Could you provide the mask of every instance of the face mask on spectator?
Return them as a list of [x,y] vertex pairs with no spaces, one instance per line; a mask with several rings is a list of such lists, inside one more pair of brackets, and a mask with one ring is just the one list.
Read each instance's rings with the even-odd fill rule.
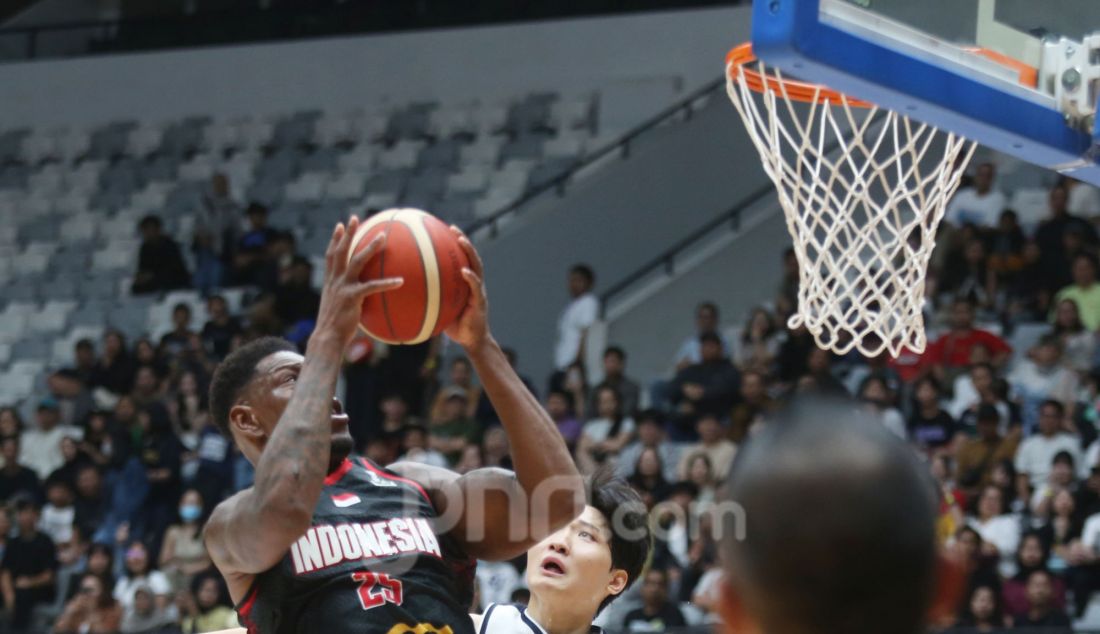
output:
[[179,509],[181,519],[186,522],[192,522],[198,520],[202,513],[201,507],[197,505],[182,505]]

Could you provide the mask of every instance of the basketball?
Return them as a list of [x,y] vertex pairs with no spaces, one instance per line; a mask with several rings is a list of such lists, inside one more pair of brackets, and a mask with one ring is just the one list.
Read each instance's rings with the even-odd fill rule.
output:
[[404,277],[404,284],[396,290],[368,296],[362,306],[361,327],[371,337],[389,344],[418,344],[438,335],[460,315],[468,300],[469,288],[461,273],[469,262],[456,237],[445,223],[428,213],[417,209],[404,208],[382,211],[362,223],[353,239],[350,257],[366,247],[376,235],[386,234],[386,242],[381,252],[363,267],[360,278],[364,281],[389,277]]

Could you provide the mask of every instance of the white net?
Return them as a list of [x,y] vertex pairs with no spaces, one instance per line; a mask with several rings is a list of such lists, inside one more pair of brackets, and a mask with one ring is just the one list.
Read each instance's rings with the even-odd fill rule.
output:
[[727,69],[727,90],[759,153],[765,170],[775,184],[801,271],[797,310],[788,323],[792,329],[805,325],[819,346],[842,355],[854,348],[871,357],[887,351],[896,358],[905,348],[922,353],[926,344],[923,316],[925,274],[939,223],[976,144],[894,112],[851,99],[820,86],[793,83],[758,61],[743,64],[731,62]]

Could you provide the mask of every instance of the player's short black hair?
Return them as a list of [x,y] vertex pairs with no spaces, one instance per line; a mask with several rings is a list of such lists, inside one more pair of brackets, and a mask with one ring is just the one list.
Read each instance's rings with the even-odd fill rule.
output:
[[848,634],[917,634],[926,631],[926,618],[934,596],[937,551],[935,534],[936,496],[932,480],[911,449],[876,420],[857,412],[848,404],[814,401],[792,409],[739,450],[729,474],[722,504],[736,504],[737,513],[723,513],[722,543],[729,584],[739,592],[762,630],[793,632],[844,632]]
[[581,263],[573,265],[570,270],[571,274],[579,275],[584,278],[585,278],[589,286],[594,285],[595,279],[595,275],[593,270],[589,265]]
[[[586,488],[587,504],[595,508],[605,517],[611,530],[612,536],[609,544],[611,555],[612,569],[622,569],[628,574],[628,580],[620,595],[626,591],[639,577],[649,557],[653,542],[648,510],[639,494],[624,480],[609,469],[604,468],[596,471],[590,478]],[[619,595],[610,595],[601,602],[597,614],[601,611]]]
[[242,391],[254,377],[257,364],[266,357],[277,352],[287,351],[298,352],[297,346],[284,339],[276,337],[263,337],[248,343],[230,353],[216,369],[210,384],[209,395],[210,411],[216,425],[227,437],[231,437],[229,426],[229,413]]

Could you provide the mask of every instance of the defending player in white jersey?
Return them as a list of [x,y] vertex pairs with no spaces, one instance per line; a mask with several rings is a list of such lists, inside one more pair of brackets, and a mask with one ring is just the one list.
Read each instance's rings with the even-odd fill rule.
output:
[[601,611],[640,577],[653,545],[647,510],[639,495],[622,480],[611,476],[609,472],[600,472],[592,477],[587,492],[587,505],[580,516],[530,549],[527,555],[526,579],[532,595],[527,607],[514,604],[490,604],[482,615],[471,615],[478,634],[578,634],[602,631],[591,623]]

